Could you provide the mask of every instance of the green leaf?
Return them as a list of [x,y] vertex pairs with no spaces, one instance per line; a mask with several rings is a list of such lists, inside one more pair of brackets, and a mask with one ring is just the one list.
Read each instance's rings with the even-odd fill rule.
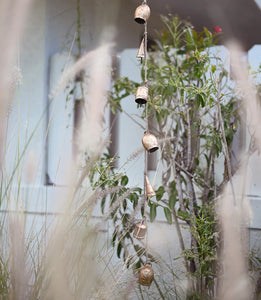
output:
[[166,219],[168,223],[168,224],[172,224],[172,215],[169,209],[170,208],[164,207],[164,212]]
[[214,73],[215,73],[216,69],[216,65],[211,65],[211,72]]
[[135,209],[138,204],[138,199],[135,199],[133,202],[133,209]]
[[205,104],[204,94],[197,94],[196,98],[197,100],[197,107],[198,109],[201,105],[201,107],[205,107],[206,103]]
[[138,193],[141,194],[142,193],[142,189],[138,187],[136,188],[134,188],[133,191]]
[[186,219],[190,219],[191,218],[189,213],[188,212],[184,212],[180,210],[178,210],[178,215],[183,218]]
[[169,207],[172,211],[174,208],[177,200],[175,194],[171,194],[169,198]]
[[117,248],[117,254],[118,258],[120,258],[122,247],[121,242],[119,242]]
[[196,97],[196,107],[198,110],[201,104],[201,98],[199,94],[197,94]]
[[103,197],[101,201],[101,211],[103,215],[104,213],[105,203],[106,201],[106,197]]
[[126,213],[126,215],[125,213],[122,217],[122,224],[124,227],[129,224],[129,221],[130,215]]
[[203,154],[207,162],[207,166],[209,167],[210,163],[208,156],[204,153],[205,154]]
[[186,51],[182,49],[179,50],[175,53],[178,55],[182,55],[186,54]]
[[125,198],[123,201],[123,209],[126,210],[127,208],[127,200]]
[[135,209],[138,203],[139,196],[135,193],[131,193],[128,197],[129,200],[130,198],[130,200],[133,204],[133,209]]
[[204,29],[204,32],[207,38],[208,37],[210,40],[212,38],[212,34],[206,27],[202,28]]
[[135,268],[133,269],[137,269],[137,270],[141,268],[141,261],[140,260],[135,264]]
[[155,219],[157,214],[157,205],[154,203],[152,203],[150,207],[150,220],[152,223]]
[[134,248],[137,253],[139,253],[141,249],[141,247],[139,245],[135,244],[134,243]]
[[174,180],[169,183],[169,188],[172,190],[170,191],[175,191],[176,189],[176,184]]
[[195,163],[198,167],[199,163],[199,159],[196,157],[194,160]]
[[115,244],[115,243],[117,236],[118,227],[116,227],[113,233],[112,240],[112,244],[114,248]]
[[165,192],[165,190],[163,186],[160,186],[156,192],[156,200],[159,201],[161,200]]
[[142,218],[143,217],[145,212],[144,207],[144,205],[141,205],[140,211],[141,213]]
[[121,179],[121,184],[122,186],[126,186],[127,185],[129,180],[127,176],[123,176]]
[[113,113],[115,116],[116,112],[116,108],[113,106],[109,107],[111,108],[112,115]]
[[131,193],[128,197],[130,200],[132,202],[136,200],[138,200],[139,196],[135,193]]

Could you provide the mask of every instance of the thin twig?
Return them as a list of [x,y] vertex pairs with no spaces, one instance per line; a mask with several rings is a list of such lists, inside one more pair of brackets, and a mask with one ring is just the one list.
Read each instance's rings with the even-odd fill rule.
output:
[[[231,163],[229,154],[228,147],[225,134],[223,119],[221,111],[220,102],[221,98],[220,95],[219,86],[218,89],[218,94],[219,92],[217,104],[218,112],[218,116],[220,124],[220,126],[223,142],[224,151],[225,157],[227,164],[227,168],[229,180],[231,187],[233,197],[234,201],[234,204],[236,204],[236,200],[234,188],[232,180],[232,178]],[[220,82],[219,85],[220,87]]]

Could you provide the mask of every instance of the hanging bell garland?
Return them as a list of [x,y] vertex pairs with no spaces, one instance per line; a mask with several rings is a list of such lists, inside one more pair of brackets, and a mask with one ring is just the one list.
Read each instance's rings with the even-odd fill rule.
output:
[[152,197],[156,195],[156,194],[152,186],[149,181],[148,177],[146,175],[146,196],[148,197]]
[[145,149],[150,153],[154,152],[159,149],[157,138],[152,134],[148,133],[144,134],[144,135],[142,139],[142,143]]
[[147,232],[147,228],[146,219],[145,217],[142,221],[137,223],[134,230],[133,237],[139,240],[141,240],[145,238]]
[[[156,195],[146,175],[147,173],[147,151],[151,153],[159,149],[157,138],[152,134],[148,133],[148,108],[146,104],[148,100],[148,94],[149,90],[147,84],[148,80],[147,79],[148,68],[147,63],[147,45],[148,41],[147,26],[147,22],[150,16],[150,9],[145,0],[142,4],[136,8],[134,16],[135,21],[140,24],[144,24],[144,34],[137,54],[137,58],[141,58],[141,63],[144,57],[144,85],[137,88],[135,96],[135,101],[140,105],[145,104],[145,108],[146,130],[144,135],[142,139],[142,143],[146,151],[144,157],[145,158],[144,177],[144,212],[146,211],[147,199],[148,198]],[[150,286],[154,278],[154,273],[150,262],[147,261],[148,257],[148,240],[146,237],[146,244],[145,248],[146,262],[145,266],[142,267],[139,272],[139,285]],[[144,239],[147,233],[146,217],[144,216],[143,220],[135,225],[133,236],[137,239]]]
[[135,21],[140,24],[144,24],[149,19],[150,15],[150,10],[149,6],[145,3],[143,3],[143,4],[137,7],[135,11],[134,18]]
[[148,99],[148,87],[144,86],[141,86],[137,88],[135,98],[135,102],[141,105],[144,104],[146,104]]
[[154,272],[151,266],[151,263],[149,262],[147,262],[146,265],[141,268],[139,272],[139,284],[145,286],[150,286],[154,278]]

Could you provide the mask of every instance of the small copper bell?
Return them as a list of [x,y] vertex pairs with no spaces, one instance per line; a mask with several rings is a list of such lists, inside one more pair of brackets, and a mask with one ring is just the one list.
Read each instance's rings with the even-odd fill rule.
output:
[[149,181],[148,177],[146,175],[146,193],[147,197],[151,197],[156,195],[156,194],[152,186]]
[[150,9],[148,5],[144,3],[143,4],[137,7],[135,11],[134,18],[136,22],[140,24],[144,24],[149,19],[150,15]]
[[136,57],[138,58],[142,58],[141,59],[145,57],[145,39],[143,36],[143,38],[140,45],[138,52]]
[[146,286],[150,286],[154,278],[154,272],[151,266],[151,263],[148,262],[147,264],[140,269],[139,274],[139,284],[142,285]]
[[137,88],[135,98],[135,102],[139,104],[145,104],[147,103],[148,95],[148,87],[145,86],[141,86]]
[[141,220],[143,221],[137,223],[134,230],[133,237],[139,240],[144,239],[146,235],[147,230],[146,219]]
[[158,143],[156,137],[152,134],[148,133],[144,135],[142,139],[142,143],[145,149],[151,153],[157,150],[158,150],[159,146],[158,148]]

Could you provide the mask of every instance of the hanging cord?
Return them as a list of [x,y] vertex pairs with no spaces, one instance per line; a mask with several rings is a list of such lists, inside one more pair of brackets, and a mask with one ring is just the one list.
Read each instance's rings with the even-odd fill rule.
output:
[[[147,54],[148,48],[147,50],[148,42],[147,24],[147,22],[145,22],[144,27],[144,60],[144,76],[145,86],[148,87],[148,82],[147,75],[148,71],[147,60],[148,56]],[[148,133],[148,106],[146,102],[145,107],[145,115],[146,129],[146,133]]]
[[143,197],[144,207],[143,205],[144,213],[144,218],[143,216],[146,226],[147,226],[147,230],[145,244],[145,250],[146,264],[148,260],[148,228],[146,219],[146,213],[148,200],[149,200],[147,196],[146,185],[147,167],[147,153],[145,150],[145,157],[144,162],[145,160],[144,173],[144,193]]
[[[144,75],[145,86],[148,87],[147,70],[148,72],[147,61],[147,56],[148,58],[147,51],[148,38],[147,27],[147,22],[145,22],[144,27]],[[147,205],[148,199],[146,189],[146,181],[148,165],[148,154],[146,150],[144,152],[144,216],[146,219],[146,215]],[[149,129],[148,122],[148,105],[146,102],[145,107],[145,113],[146,131],[144,132],[148,133]],[[145,245],[145,250],[146,264],[148,260],[148,228],[147,226],[147,231]],[[142,3],[147,4],[146,0]]]

